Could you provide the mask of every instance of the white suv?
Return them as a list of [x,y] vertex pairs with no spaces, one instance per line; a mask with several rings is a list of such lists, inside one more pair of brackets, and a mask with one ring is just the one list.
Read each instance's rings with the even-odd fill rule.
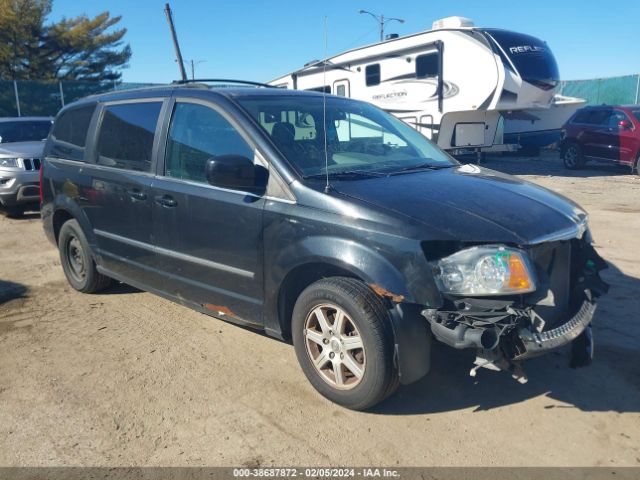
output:
[[9,118],[0,118],[0,207],[11,216],[21,216],[27,208],[39,208],[39,176],[40,164],[44,143],[52,124],[52,117],[13,117]]

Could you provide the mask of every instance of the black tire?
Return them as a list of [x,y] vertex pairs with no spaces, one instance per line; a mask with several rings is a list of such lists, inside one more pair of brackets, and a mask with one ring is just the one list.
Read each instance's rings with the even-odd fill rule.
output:
[[579,144],[575,142],[569,142],[563,147],[562,152],[562,157],[564,165],[567,169],[572,170],[576,170],[580,169],[584,166],[585,162],[583,154],[581,148]]
[[640,176],[640,152],[636,160],[632,170],[632,173],[634,173],[639,176]]
[[[297,299],[292,316],[292,336],[297,357],[303,371],[310,382],[319,393],[332,401],[350,409],[359,410],[370,408],[395,392],[399,384],[399,378],[393,362],[394,352],[394,340],[389,315],[382,300],[362,282],[351,278],[333,277],[318,281],[306,288]],[[337,332],[337,337],[326,337],[323,341],[331,338],[326,347],[307,339],[307,328],[315,317],[313,312],[320,308],[326,308],[330,312],[332,307],[337,307],[345,313],[345,325],[353,327],[350,333]],[[312,359],[314,346],[317,360],[326,351],[328,356],[333,353],[335,360],[326,360],[326,373],[324,374],[314,366]],[[338,359],[338,355],[342,358],[348,356],[363,368],[360,378],[351,372],[343,361]],[[360,349],[350,350],[339,345],[344,339],[357,339],[364,346]],[[346,379],[341,389],[338,385],[336,367]],[[333,318],[326,317],[335,328],[335,312]],[[338,339],[338,347],[333,346]]]
[[101,274],[97,270],[96,265],[84,233],[78,223],[75,219],[70,219],[62,225],[58,239],[58,245],[62,266],[66,277],[70,285],[75,289],[83,293],[95,293],[108,287],[111,282],[110,278]]

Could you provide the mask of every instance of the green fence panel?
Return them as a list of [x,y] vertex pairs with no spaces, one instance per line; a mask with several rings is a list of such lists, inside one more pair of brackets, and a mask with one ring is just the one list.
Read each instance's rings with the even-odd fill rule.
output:
[[18,114],[15,98],[14,85],[13,81],[0,80],[0,117],[13,116],[17,116]]
[[588,104],[592,105],[609,104],[633,104],[639,101],[638,97],[639,75],[627,75],[627,76],[582,80],[569,81],[563,82],[561,93],[564,95],[586,99]]
[[71,81],[61,81],[65,105],[87,96],[107,92],[113,90],[114,86],[113,82],[93,82]]

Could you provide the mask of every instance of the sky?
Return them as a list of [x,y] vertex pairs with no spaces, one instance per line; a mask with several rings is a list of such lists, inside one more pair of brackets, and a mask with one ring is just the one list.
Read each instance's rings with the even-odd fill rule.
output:
[[[471,18],[477,26],[508,29],[536,36],[546,41],[555,55],[563,80],[569,80],[640,73],[640,48],[637,23],[640,16],[640,0],[620,0],[613,3],[591,0],[540,0],[534,1],[464,0],[428,1],[337,0],[307,1],[295,0],[245,1],[201,0],[170,0],[178,37],[189,76],[191,59],[195,64],[196,78],[231,78],[259,81],[267,81],[299,68],[310,60],[322,58],[325,52],[324,29],[325,16],[327,25],[327,55],[379,41],[378,24],[371,16],[358,13],[360,9],[406,20],[402,23],[388,22],[385,33],[410,34],[430,29],[434,20],[454,15]],[[120,24],[128,30],[125,39],[134,51],[129,66],[123,72],[123,82],[165,83],[180,78],[164,10],[165,0],[53,0],[52,21],[84,14],[93,16],[106,10],[122,17]]]

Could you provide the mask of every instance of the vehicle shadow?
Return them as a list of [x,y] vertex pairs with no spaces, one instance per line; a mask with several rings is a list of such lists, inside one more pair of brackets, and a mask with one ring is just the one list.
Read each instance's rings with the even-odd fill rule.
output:
[[19,216],[11,216],[5,211],[0,209],[0,213],[11,220],[20,221],[38,219],[40,218],[40,212],[38,211],[28,211],[23,214]]
[[610,292],[600,300],[593,324],[595,343],[595,356],[592,366],[576,369],[569,368],[569,348],[524,362],[524,369],[530,381],[523,385],[518,383],[507,373],[480,369],[475,379],[468,374],[475,356],[473,351],[458,351],[434,341],[430,373],[417,383],[401,387],[397,393],[373,409],[372,413],[391,415],[427,414],[472,408],[476,411],[488,410],[522,402],[537,397],[545,397],[545,409],[560,408],[571,408],[588,411],[640,412],[640,324],[637,320],[640,309],[640,300],[636,294],[640,289],[640,279],[626,275],[610,263],[610,268],[603,272],[603,279],[612,286]]
[[0,279],[0,305],[9,301],[25,297],[28,289],[25,285],[3,280]]
[[588,162],[581,170],[570,170],[565,168],[561,160],[557,151],[545,151],[538,157],[532,157],[509,155],[494,155],[488,156],[486,160],[482,162],[481,166],[512,175],[528,175],[555,176],[579,178],[592,177],[617,176],[628,176],[630,171],[629,167],[603,163],[593,162]]
[[110,286],[104,290],[100,291],[100,295],[122,295],[134,293],[138,293],[142,292],[142,290],[127,284],[113,280]]

